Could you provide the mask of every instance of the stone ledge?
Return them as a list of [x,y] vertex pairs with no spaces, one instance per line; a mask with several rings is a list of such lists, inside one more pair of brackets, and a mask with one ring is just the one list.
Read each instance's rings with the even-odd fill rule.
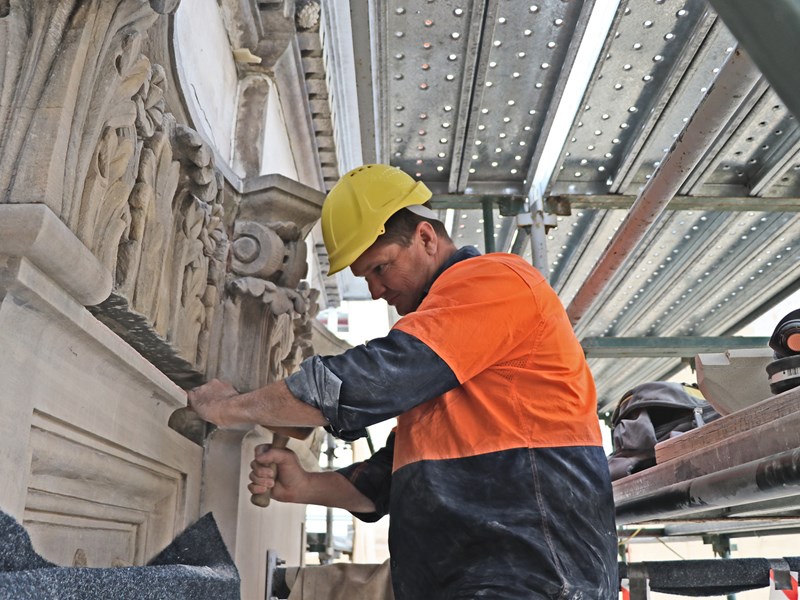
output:
[[[13,258],[6,265],[0,260],[0,301],[9,291],[14,298],[14,302],[7,305],[0,303],[0,317],[12,307],[22,312],[12,317],[12,321],[18,324],[24,314],[41,315],[35,326],[42,328],[26,332],[38,340],[45,327],[45,318],[48,324],[48,335],[52,335],[54,340],[66,336],[73,342],[111,358],[109,363],[149,388],[151,393],[158,393],[159,404],[164,403],[164,423],[172,410],[186,406],[186,397],[183,391],[161,371],[81,305],[61,287],[26,258]],[[23,344],[7,345],[18,353]],[[4,228],[0,223],[0,236]],[[54,350],[49,346],[48,353]]]
[[0,255],[26,258],[57,284],[83,305],[94,305],[106,299],[112,291],[112,275],[61,220],[45,204],[0,204]]

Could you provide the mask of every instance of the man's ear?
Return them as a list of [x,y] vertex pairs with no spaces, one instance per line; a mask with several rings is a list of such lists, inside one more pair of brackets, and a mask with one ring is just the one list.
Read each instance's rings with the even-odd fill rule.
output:
[[430,255],[435,255],[437,250],[439,241],[436,233],[432,225],[426,221],[422,221],[417,224],[416,233],[421,241],[426,251]]

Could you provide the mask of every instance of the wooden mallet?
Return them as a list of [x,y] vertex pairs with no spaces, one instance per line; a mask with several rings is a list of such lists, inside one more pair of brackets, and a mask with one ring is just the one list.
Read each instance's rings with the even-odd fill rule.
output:
[[[251,503],[260,507],[265,507],[269,506],[271,498],[271,493],[269,488],[265,492],[251,495]],[[289,437],[278,433],[273,433],[273,439],[271,443],[270,448],[285,449],[289,440]],[[270,466],[275,474],[275,478],[277,479],[277,465],[273,462]]]
[[[285,449],[290,438],[294,438],[300,440],[306,440],[314,431],[314,427],[287,426],[279,429],[285,433],[279,433],[273,430],[273,438],[269,448],[281,449]],[[265,493],[251,495],[251,503],[260,507],[265,507],[269,506],[271,497],[269,488]],[[275,474],[277,480],[277,465],[273,462],[270,466]]]

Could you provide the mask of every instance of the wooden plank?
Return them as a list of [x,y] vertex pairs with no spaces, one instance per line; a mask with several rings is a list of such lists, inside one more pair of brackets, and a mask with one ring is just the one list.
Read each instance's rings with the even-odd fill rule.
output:
[[800,411],[786,416],[779,420],[727,438],[709,447],[689,453],[675,459],[627,477],[614,483],[614,496],[616,501],[621,502],[656,492],[664,487],[785,451],[800,447]]
[[800,388],[796,388],[769,398],[707,424],[702,427],[683,434],[675,438],[657,444],[655,448],[657,464],[661,464],[686,454],[719,442],[726,438],[746,431],[784,417],[792,413],[800,411]]
[[[700,448],[659,465],[616,481],[613,485],[615,501],[622,502],[655,492],[666,486],[791,449],[800,447],[800,411],[795,411],[777,419],[723,438],[707,447]],[[770,399],[784,397],[788,395],[794,398],[800,397],[800,387]],[[722,419],[729,419],[739,413],[734,413]],[[760,405],[755,405],[746,410],[748,412]]]

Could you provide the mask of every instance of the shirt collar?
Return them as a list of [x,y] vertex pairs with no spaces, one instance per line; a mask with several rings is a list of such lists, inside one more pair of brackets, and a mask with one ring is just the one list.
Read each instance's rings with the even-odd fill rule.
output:
[[466,246],[459,249],[445,261],[425,287],[423,291],[422,298],[425,298],[436,279],[446,270],[458,262],[481,255],[481,252],[474,246]]

